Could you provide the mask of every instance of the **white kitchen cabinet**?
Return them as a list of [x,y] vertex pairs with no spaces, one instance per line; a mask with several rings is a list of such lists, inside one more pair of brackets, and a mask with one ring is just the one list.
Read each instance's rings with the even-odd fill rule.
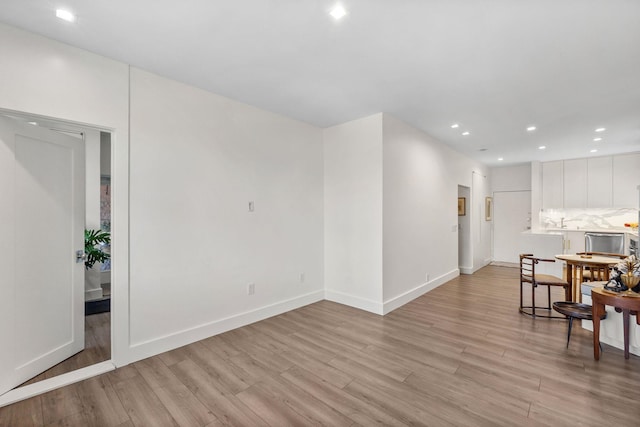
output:
[[564,204],[563,185],[563,161],[554,161],[542,163],[542,208],[563,208]]
[[574,254],[585,251],[585,240],[583,231],[564,231],[564,254]]
[[565,160],[563,164],[563,208],[587,208],[587,159],[577,159],[575,160]]
[[601,157],[589,158],[587,161],[587,208],[596,208],[611,207],[613,198],[612,192],[613,188],[613,159],[610,155],[606,157]]
[[613,207],[638,208],[638,195],[637,186],[640,185],[640,153],[632,153],[613,156]]

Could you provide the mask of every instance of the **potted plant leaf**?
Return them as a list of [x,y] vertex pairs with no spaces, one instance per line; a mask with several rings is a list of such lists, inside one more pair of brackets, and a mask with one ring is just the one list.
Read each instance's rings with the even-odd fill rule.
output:
[[102,230],[89,229],[85,229],[85,252],[86,256],[85,263],[85,269],[88,270],[92,268],[97,261],[101,263],[111,258],[110,257],[110,253],[103,251],[104,246],[110,244],[110,233]]

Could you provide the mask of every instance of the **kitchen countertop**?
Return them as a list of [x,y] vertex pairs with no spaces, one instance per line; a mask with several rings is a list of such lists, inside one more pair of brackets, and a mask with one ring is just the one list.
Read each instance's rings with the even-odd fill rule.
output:
[[626,228],[607,229],[587,228],[546,228],[544,229],[540,229],[540,231],[549,231],[558,232],[573,231],[584,232],[607,233],[626,233],[638,235],[638,230],[633,230]]

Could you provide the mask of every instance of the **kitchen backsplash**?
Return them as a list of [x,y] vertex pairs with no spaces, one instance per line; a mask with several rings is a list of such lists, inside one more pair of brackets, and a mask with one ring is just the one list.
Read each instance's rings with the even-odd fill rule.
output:
[[563,228],[570,229],[597,229],[622,231],[630,229],[624,226],[625,223],[638,223],[638,209],[622,208],[603,208],[601,209],[543,209],[540,213],[540,225],[542,229],[558,229]]

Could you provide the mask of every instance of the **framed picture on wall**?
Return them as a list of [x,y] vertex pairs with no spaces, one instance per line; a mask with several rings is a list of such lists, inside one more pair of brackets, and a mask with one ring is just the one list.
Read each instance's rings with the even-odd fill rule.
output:
[[466,214],[466,199],[463,197],[459,197],[458,200],[458,216],[465,216]]
[[492,197],[486,197],[485,200],[485,217],[486,221],[491,221],[492,219],[492,212],[493,208],[492,203]]

